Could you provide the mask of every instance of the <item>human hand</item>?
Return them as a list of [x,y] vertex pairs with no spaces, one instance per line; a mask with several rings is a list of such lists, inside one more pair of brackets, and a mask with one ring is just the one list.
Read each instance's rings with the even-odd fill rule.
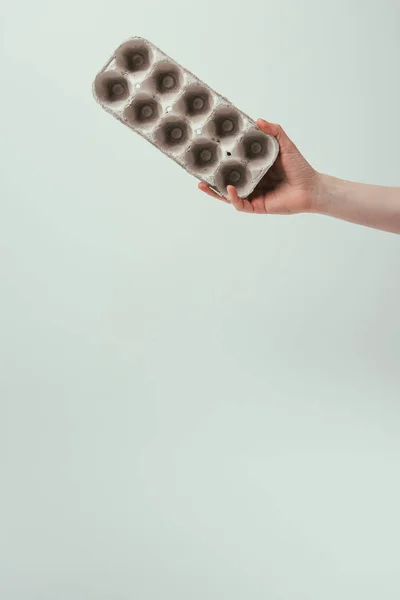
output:
[[213,197],[231,204],[239,211],[260,214],[292,214],[304,212],[312,212],[316,209],[317,187],[318,175],[280,126],[261,119],[257,119],[257,125],[262,132],[276,137],[280,147],[280,152],[274,164],[260,181],[253,192],[245,199],[240,198],[234,186],[227,186],[229,200],[220,196],[205,183],[201,182],[198,187],[202,191]]

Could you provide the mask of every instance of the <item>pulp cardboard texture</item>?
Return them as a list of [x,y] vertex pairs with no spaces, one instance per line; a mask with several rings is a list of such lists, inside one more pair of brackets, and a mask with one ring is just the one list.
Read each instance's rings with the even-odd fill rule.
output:
[[245,197],[249,195],[274,162],[279,152],[277,139],[260,131],[253,120],[208,86],[146,39],[139,37],[134,37],[123,43],[96,77],[93,86],[94,97],[106,111],[146,139],[200,180],[205,182],[223,196],[227,196],[226,187],[230,184],[236,187],[240,196]]

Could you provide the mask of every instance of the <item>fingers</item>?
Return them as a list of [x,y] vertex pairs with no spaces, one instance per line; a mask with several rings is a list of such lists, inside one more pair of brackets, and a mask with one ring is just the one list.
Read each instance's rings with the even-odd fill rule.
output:
[[197,187],[203,192],[210,196],[229,204],[229,203],[233,205],[238,211],[247,212],[253,212],[252,205],[248,200],[244,200],[239,197],[236,188],[233,186],[228,186],[227,189],[229,199],[224,198],[218,194],[213,190],[204,182],[200,182]]
[[198,188],[203,192],[210,196],[222,201],[226,203],[230,203],[227,199],[223,197],[218,194],[213,190],[205,183],[201,181],[198,185]]
[[210,196],[229,204],[229,203],[233,205],[235,209],[241,212],[246,212],[250,213],[254,212],[252,204],[248,199],[244,199],[240,198],[235,187],[233,186],[227,186],[228,199],[223,197],[218,194],[213,190],[204,182],[200,182],[197,187],[203,192]]
[[269,122],[263,119],[259,118],[257,121],[257,125],[261,131],[272,136],[276,137],[281,147],[285,147],[287,144],[291,143],[290,139],[280,125]]
[[264,133],[278,137],[280,130],[281,129],[279,125],[269,122],[261,118],[259,118],[256,122],[257,125]]
[[235,187],[230,185],[227,187],[227,191],[229,199],[222,197],[213,190],[204,182],[200,182],[198,188],[203,192],[210,196],[226,203],[231,204],[237,211],[241,212],[263,214],[289,214],[290,212],[282,202],[273,193],[268,191],[266,195],[260,195],[251,200],[240,198]]
[[231,203],[235,208],[237,210],[243,212],[247,212],[251,213],[254,212],[252,203],[248,199],[244,199],[240,198],[235,187],[230,185],[227,188],[228,196]]

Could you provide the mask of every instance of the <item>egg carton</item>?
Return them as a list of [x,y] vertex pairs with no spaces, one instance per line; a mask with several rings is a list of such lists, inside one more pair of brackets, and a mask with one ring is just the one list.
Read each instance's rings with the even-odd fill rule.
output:
[[242,197],[248,196],[273,164],[279,152],[279,145],[275,138],[260,131],[252,119],[194,75],[168,56],[152,43],[141,37],[134,37],[123,43],[96,77],[93,86],[94,97],[105,110],[146,139],[190,173],[225,197],[227,185],[234,185]]

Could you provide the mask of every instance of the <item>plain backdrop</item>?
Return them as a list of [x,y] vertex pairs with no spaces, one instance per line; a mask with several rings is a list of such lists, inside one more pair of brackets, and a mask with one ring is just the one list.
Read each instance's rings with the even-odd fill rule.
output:
[[400,6],[397,0],[284,0],[218,1],[2,0],[1,4],[0,377],[0,597],[5,600],[249,600],[392,600],[400,598],[400,237],[312,215],[256,217],[242,214],[198,192],[195,179],[103,111],[92,99],[91,81],[117,46],[130,35],[144,35],[250,115],[281,123],[316,169],[351,180],[400,186],[399,111]]

